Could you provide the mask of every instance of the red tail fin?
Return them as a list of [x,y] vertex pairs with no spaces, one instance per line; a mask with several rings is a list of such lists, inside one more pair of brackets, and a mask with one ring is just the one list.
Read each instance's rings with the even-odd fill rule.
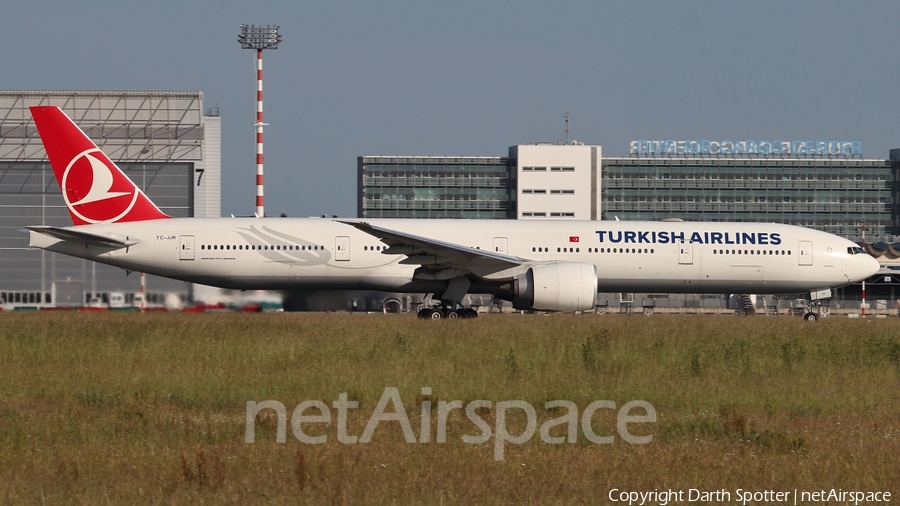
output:
[[31,112],[72,219],[75,225],[138,221],[167,218],[125,174],[56,106],[31,106]]

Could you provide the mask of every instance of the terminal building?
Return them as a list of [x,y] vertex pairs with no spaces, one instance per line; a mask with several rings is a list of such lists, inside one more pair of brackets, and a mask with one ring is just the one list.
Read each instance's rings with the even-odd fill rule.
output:
[[[868,244],[868,251],[886,267],[871,280],[870,293],[896,301],[894,283],[900,276],[890,274],[900,266],[900,149],[891,150],[889,159],[863,158],[860,142],[754,141],[633,141],[628,157],[601,157],[601,147],[576,142],[527,144],[509,147],[507,157],[358,156],[358,218],[483,218],[549,220],[648,220],[679,219],[687,221],[734,222],[777,222],[817,229]],[[839,297],[858,297],[858,286],[838,290]]]
[[897,162],[879,159],[825,158],[687,158],[631,157],[604,159],[604,215],[606,219],[637,220],[654,220],[670,217],[682,218],[687,221],[760,222],[786,223],[824,231],[861,242],[861,225],[865,222],[868,240],[894,242],[899,224],[896,201]]
[[425,156],[359,156],[357,164],[358,182],[357,213],[359,217],[382,218],[448,218],[471,219],[504,219],[515,218],[515,183],[511,180],[510,157],[447,157]]
[[580,144],[547,144],[510,146],[509,157],[366,156],[358,156],[358,217],[383,218],[551,219],[597,220],[599,216],[601,202],[600,147]]
[[[0,91],[0,302],[8,306],[81,306],[93,301],[108,305],[110,294],[121,294],[123,304],[128,304],[140,290],[140,275],[128,275],[120,269],[28,247],[29,235],[22,230],[29,225],[71,226],[71,220],[28,108],[33,105],[58,105],[165,213],[174,217],[216,217],[220,216],[221,134],[220,119],[216,110],[204,111],[202,92],[13,91]],[[192,301],[191,284],[147,275],[147,302],[163,305],[165,298],[176,297],[181,304]]]
[[895,243],[900,233],[900,211],[898,189],[900,178],[900,150],[892,150],[890,159],[867,159],[858,154],[813,155],[707,154],[703,156],[635,153],[631,156],[601,158],[601,147],[571,143],[510,146],[508,157],[359,156],[358,161],[358,217],[543,219],[554,220],[645,220],[682,219],[687,221],[758,222],[777,222],[817,229],[861,242],[863,223],[869,242]]

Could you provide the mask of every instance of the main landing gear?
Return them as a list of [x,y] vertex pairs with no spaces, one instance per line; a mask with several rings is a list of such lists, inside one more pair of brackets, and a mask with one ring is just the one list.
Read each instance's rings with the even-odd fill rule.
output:
[[440,302],[431,307],[419,310],[418,317],[424,319],[436,320],[445,319],[477,318],[478,314],[474,309],[462,307],[461,301],[466,294],[472,283],[464,276],[458,276],[449,280],[446,290],[440,296]]
[[434,320],[449,319],[476,318],[478,314],[473,308],[465,308],[458,304],[450,301],[443,301],[433,306],[420,309],[417,314],[418,318]]

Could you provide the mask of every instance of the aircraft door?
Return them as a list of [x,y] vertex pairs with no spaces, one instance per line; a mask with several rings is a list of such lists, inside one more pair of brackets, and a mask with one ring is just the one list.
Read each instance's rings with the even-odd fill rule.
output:
[[194,260],[194,235],[181,235],[179,238],[180,247],[179,254],[179,260]]
[[799,241],[798,256],[798,261],[800,266],[813,266],[813,258],[812,241]]
[[677,244],[679,252],[678,255],[679,260],[679,264],[686,265],[693,265],[692,243],[688,242],[684,242],[683,240]]
[[350,238],[347,236],[337,236],[335,239],[335,261],[350,261]]
[[504,237],[495,237],[493,240],[494,252],[502,254],[507,254],[508,248],[508,238]]

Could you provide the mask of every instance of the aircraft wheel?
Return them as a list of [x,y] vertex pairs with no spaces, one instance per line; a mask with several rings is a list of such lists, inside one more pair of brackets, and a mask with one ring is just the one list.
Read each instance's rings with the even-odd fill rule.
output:
[[430,309],[429,312],[428,318],[432,320],[438,320],[442,319],[444,315],[440,309]]
[[417,313],[417,317],[421,319],[428,319],[430,316],[431,309],[429,308],[423,308],[425,309],[420,309]]
[[461,317],[460,313],[456,310],[451,309],[446,311],[446,318],[451,319],[458,319]]
[[812,322],[817,321],[818,317],[819,316],[815,313],[813,312],[809,312],[804,315],[804,320]]
[[465,317],[468,318],[477,318],[478,316],[478,312],[474,309],[469,308],[465,309]]

